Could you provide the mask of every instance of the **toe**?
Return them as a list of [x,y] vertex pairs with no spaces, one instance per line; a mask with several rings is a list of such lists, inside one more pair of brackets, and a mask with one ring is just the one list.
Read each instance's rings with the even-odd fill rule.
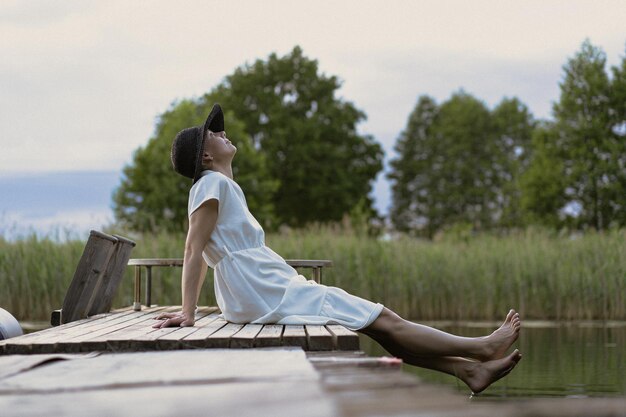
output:
[[510,322],[512,319],[514,315],[514,310],[510,310],[507,315],[505,321],[505,323]]

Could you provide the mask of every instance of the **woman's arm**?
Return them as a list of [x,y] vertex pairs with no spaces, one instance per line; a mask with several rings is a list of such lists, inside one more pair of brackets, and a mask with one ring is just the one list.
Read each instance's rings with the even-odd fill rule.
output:
[[218,202],[214,198],[206,202],[191,214],[185,247],[182,276],[182,314],[167,314],[158,317],[168,319],[154,326],[159,327],[178,326],[185,327],[194,325],[195,321],[194,315],[202,283],[207,271],[207,266],[202,257],[202,253],[208,242],[217,221],[218,209]]

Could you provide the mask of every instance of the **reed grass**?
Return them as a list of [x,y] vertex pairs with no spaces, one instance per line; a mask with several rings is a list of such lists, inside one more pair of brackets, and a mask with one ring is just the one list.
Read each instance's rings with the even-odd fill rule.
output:
[[[375,238],[345,225],[314,226],[304,230],[286,230],[266,236],[267,245],[285,258],[333,259],[334,267],[324,270],[323,281],[326,285],[338,286],[355,295],[381,303],[406,318],[414,320],[498,320],[511,308],[516,308],[527,319],[586,320],[626,320],[626,229],[589,233],[575,236],[563,235],[543,229],[531,228],[501,236],[486,233],[471,237],[445,236],[434,242],[403,236],[388,240]],[[0,238],[0,305],[21,320],[47,320],[51,310],[60,307],[84,246],[84,241],[71,239],[61,243],[53,239],[32,236],[9,242]],[[137,235],[116,230],[138,242],[131,257],[182,257],[184,234]],[[154,268],[153,301],[162,304],[180,304],[180,268]],[[129,268],[115,302],[116,306],[131,305],[133,293],[133,268]],[[201,304],[215,305],[212,272],[208,273],[200,300]]]

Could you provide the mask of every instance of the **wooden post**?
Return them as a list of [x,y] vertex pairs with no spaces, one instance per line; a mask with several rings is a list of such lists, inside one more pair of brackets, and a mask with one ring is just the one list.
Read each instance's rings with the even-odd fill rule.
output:
[[141,309],[141,299],[140,301],[141,294],[140,296],[141,290],[141,266],[136,265],[138,266],[135,266],[135,279],[134,298],[134,302],[133,307],[135,311],[140,311]]
[[152,273],[151,266],[146,266],[147,271],[146,284],[146,297],[145,295],[146,302],[146,306],[149,307],[151,306],[151,297],[152,277]]
[[313,272],[313,277],[316,283],[321,284],[321,276],[320,271],[321,273],[321,268],[317,267],[314,267],[312,268]]

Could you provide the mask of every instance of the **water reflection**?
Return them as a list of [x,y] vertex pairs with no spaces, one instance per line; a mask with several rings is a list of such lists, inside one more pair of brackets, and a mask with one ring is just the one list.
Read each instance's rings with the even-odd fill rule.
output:
[[[613,323],[609,325],[594,323],[574,323],[533,326],[533,323],[526,323],[515,346],[523,353],[523,359],[511,374],[494,384],[474,400],[516,397],[593,397],[622,396],[626,395],[626,323]],[[418,376],[425,381],[449,385],[462,392],[470,394],[469,389],[454,377],[437,372],[404,364],[403,369]],[[463,336],[483,336],[490,333],[495,327],[434,325],[434,327]],[[366,336],[360,335],[362,350],[371,355],[390,355],[384,349]]]

